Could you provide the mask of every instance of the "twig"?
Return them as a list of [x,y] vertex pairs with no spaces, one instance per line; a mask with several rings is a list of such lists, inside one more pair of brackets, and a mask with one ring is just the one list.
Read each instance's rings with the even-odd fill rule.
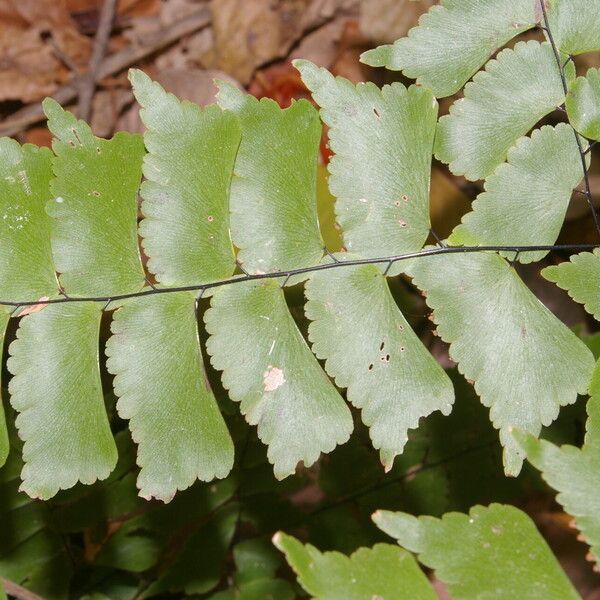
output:
[[114,20],[117,0],[104,0],[100,14],[99,22],[89,63],[88,70],[80,84],[78,114],[80,119],[87,121],[90,116],[92,101],[96,86],[98,74],[107,49]]
[[22,306],[59,304],[74,302],[89,302],[104,303],[159,294],[206,290],[244,282],[295,276],[326,270],[362,265],[377,264],[387,264],[386,273],[394,263],[414,259],[450,254],[458,254],[488,252],[513,252],[517,253],[547,251],[589,251],[599,249],[600,244],[562,244],[564,245],[480,246],[447,246],[430,248],[393,256],[355,259],[325,263],[319,263],[311,266],[288,270],[267,273],[251,274],[240,266],[244,274],[217,281],[186,286],[145,288],[139,291],[117,295],[80,297],[68,296],[61,290],[62,297],[45,300],[18,301],[12,300],[0,300],[0,305],[11,306]]
[[54,54],[69,70],[72,74],[73,77],[77,76],[79,72],[78,66],[74,62],[69,55],[64,52],[57,43],[53,35],[51,34],[47,37],[46,41],[51,47]]
[[[209,25],[211,21],[210,9],[205,5],[203,8],[153,35],[147,36],[142,45],[132,45],[105,58],[102,63],[96,75],[96,82],[115,74],[160,50],[172,44],[181,38],[191,34]],[[9,136],[17,134],[26,127],[44,119],[44,115],[39,102],[25,107],[13,114],[11,118],[0,124],[0,136]],[[79,95],[81,83],[85,76],[81,76],[73,79],[59,88],[52,97],[62,105],[69,103]]]
[[1,581],[7,594],[18,600],[45,600],[44,598],[11,581],[7,579],[0,577],[0,581]]

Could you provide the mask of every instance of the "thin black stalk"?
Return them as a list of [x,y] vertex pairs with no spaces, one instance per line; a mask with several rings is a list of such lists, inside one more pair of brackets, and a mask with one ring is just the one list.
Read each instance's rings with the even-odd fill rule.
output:
[[194,291],[206,292],[207,290],[233,284],[259,280],[283,278],[285,280],[295,276],[326,270],[362,265],[377,264],[393,265],[398,262],[414,259],[449,254],[488,252],[510,252],[519,254],[527,252],[552,251],[566,251],[575,252],[588,251],[600,248],[600,244],[564,244],[562,245],[531,245],[511,246],[507,245],[487,246],[444,246],[425,249],[393,256],[342,260],[333,260],[329,263],[322,263],[306,267],[277,272],[254,274],[249,273],[217,281],[186,286],[145,288],[137,292],[107,296],[64,296],[43,300],[28,300],[24,301],[0,300],[0,305],[20,307],[81,302],[111,303],[123,300],[160,294]]

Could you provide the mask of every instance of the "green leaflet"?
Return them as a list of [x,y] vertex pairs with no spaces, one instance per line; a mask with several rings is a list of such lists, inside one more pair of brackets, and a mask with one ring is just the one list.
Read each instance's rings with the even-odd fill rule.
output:
[[471,509],[469,515],[451,512],[438,519],[430,517],[417,518],[409,514],[378,511],[373,517],[376,525],[407,549],[418,554],[421,563],[435,570],[437,578],[447,584],[449,593],[454,600],[477,600],[481,599],[508,600],[523,598],[530,600],[581,600],[579,596],[530,518],[517,508],[507,505],[493,504],[488,507],[476,506]]
[[105,410],[98,361],[98,338],[102,307],[93,303],[50,304],[41,311],[23,318],[16,339],[10,346],[9,370],[14,376],[9,385],[12,406],[19,412],[16,422],[20,437],[24,442],[23,454],[22,489],[32,497],[47,499],[55,495],[58,490],[72,487],[79,481],[88,484],[108,476],[116,464],[117,453]]
[[558,47],[563,53],[575,55],[600,50],[600,0],[553,0],[548,3],[548,16],[549,26]]
[[579,77],[572,82],[565,103],[570,122],[577,131],[587,138],[593,140],[600,141],[600,69],[589,69],[585,77]]
[[144,150],[142,136],[119,132],[110,140],[96,138],[87,124],[65,111],[53,99],[46,99],[43,104],[48,120],[48,126],[54,135],[53,147],[56,157],[53,161],[54,179],[50,185],[54,198],[47,205],[48,214],[52,217],[52,247],[55,264],[64,290],[71,295],[111,295],[134,292],[142,288],[145,280],[137,243],[137,193],[141,177],[141,167]]
[[50,220],[45,211],[45,206],[50,197],[51,162],[52,154],[50,150],[28,144],[21,146],[11,138],[0,138],[0,235],[2,242],[0,246],[0,299],[8,301],[32,301],[56,295],[58,290],[50,242]]
[[187,488],[197,479],[208,481],[226,476],[233,466],[233,444],[206,377],[198,337],[194,293],[160,294],[130,301],[116,311],[111,327],[113,335],[106,344],[107,369],[115,375],[114,385],[115,393],[119,398],[117,406],[120,417],[129,420],[133,438],[139,444],[137,461],[141,468],[138,483],[141,496],[148,499],[154,497],[169,502],[177,491]]
[[423,257],[413,261],[409,269],[416,285],[427,294],[426,302],[433,310],[433,319],[437,323],[439,336],[450,345],[450,355],[466,378],[474,381],[476,390],[484,405],[490,407],[490,418],[496,428],[500,430],[500,439],[504,447],[504,461],[506,474],[518,475],[524,458],[509,433],[510,427],[518,427],[538,436],[542,425],[548,425],[557,417],[560,407],[575,402],[577,393],[585,393],[594,364],[593,357],[587,347],[534,296],[504,259],[493,253],[474,253]]
[[591,557],[600,567],[600,362],[595,370],[589,390],[591,395],[587,405],[588,419],[586,423],[586,434],[584,444],[581,449],[568,445],[560,447],[543,440],[538,440],[522,431],[514,430],[513,435],[519,445],[527,455],[527,459],[541,472],[544,479],[550,486],[559,492],[556,499],[564,508],[567,513],[575,517],[577,528],[581,530],[586,541],[591,547]]
[[[567,513],[575,518],[577,528],[581,530],[584,539],[591,547],[590,559],[600,564],[600,454],[599,448],[582,450],[568,445],[560,447],[544,440],[540,441],[530,435],[518,430],[513,430],[513,436],[533,466],[541,471],[543,479],[553,488],[559,492],[556,499],[564,508]],[[595,396],[594,401],[598,403],[599,398]]]
[[239,250],[238,259],[247,272],[260,273],[288,270],[317,264],[323,255],[323,245],[318,225],[316,197],[317,161],[321,131],[317,110],[305,100],[295,102],[287,109],[283,110],[272,100],[264,98],[260,101],[229,84],[220,83],[219,104],[237,115],[241,121],[242,135],[231,186],[230,211],[231,237]]
[[337,552],[320,552],[310,544],[304,545],[294,538],[280,532],[273,537],[273,542],[286,556],[288,562],[298,576],[299,583],[316,600],[370,600],[374,599],[397,600],[435,600],[437,596],[412,556],[400,548],[386,544],[378,544],[371,548],[361,548],[349,557]]
[[[0,467],[3,466],[8,456],[9,450],[9,440],[5,417],[4,409],[2,403],[2,399],[0,396]],[[0,362],[2,362],[5,332],[10,316],[4,307],[0,306]]]
[[[457,226],[448,240],[455,245],[553,245],[558,238],[572,193],[583,177],[581,161],[572,127],[562,123],[555,127],[546,126],[534,131],[530,137],[520,138],[508,152],[507,162],[500,165],[486,181],[485,190],[473,203],[473,211],[464,216],[461,225]],[[548,252],[522,252],[517,258],[524,263],[540,261]],[[502,253],[511,260],[516,254],[512,253]]]
[[348,251],[367,257],[388,256],[421,249],[429,233],[429,193],[432,151],[438,109],[437,102],[429,90],[414,85],[408,89],[398,83],[380,89],[371,83],[354,85],[346,79],[333,77],[329,72],[307,61],[294,61],[305,83],[320,106],[322,119],[329,127],[329,145],[334,154],[329,164],[331,192],[337,197],[336,208],[337,219],[343,230],[344,242]]
[[[435,147],[436,157],[449,165],[451,171],[457,175],[463,175],[471,181],[488,177],[506,158],[508,150],[542,118],[564,102],[565,96],[557,64],[550,44],[530,41],[517,43],[513,49],[505,49],[465,86],[463,98],[456,101],[450,109],[450,114],[443,117],[439,121]],[[574,67],[570,62],[565,69],[568,80],[574,77]]]
[[393,70],[402,70],[406,76],[417,80],[418,84],[432,89],[437,97],[449,96],[460,90],[476,71],[487,61],[494,51],[519,34],[533,27],[537,21],[535,0],[442,0],[441,6],[434,6],[419,20],[419,26],[411,29],[407,37],[401,38],[392,45],[382,46],[361,55],[361,61],[373,66],[383,66]]
[[288,309],[283,292],[274,280],[264,280],[260,282],[241,283],[220,288],[213,295],[210,308],[205,314],[206,329],[211,336],[206,344],[214,368],[223,371],[223,385],[229,390],[231,399],[240,403],[241,410],[250,424],[258,426],[258,436],[268,447],[268,459],[273,464],[276,477],[281,480],[294,472],[300,460],[308,467],[317,460],[321,452],[330,452],[336,445],[347,441],[353,428],[350,411],[318,364],[299,331]]
[[306,285],[305,292],[308,301],[305,308],[307,318],[312,321],[309,327],[309,336],[313,351],[319,359],[326,359],[325,368],[339,387],[348,388],[347,396],[349,401],[360,409],[363,421],[369,428],[374,447],[380,450],[381,460],[387,471],[392,468],[395,456],[401,454],[408,438],[408,430],[418,427],[420,418],[437,410],[450,414],[454,398],[452,383],[442,368],[429,353],[415,334],[398,308],[379,268],[373,264],[314,273]]
[[567,262],[547,267],[541,271],[542,276],[553,282],[562,289],[567,291],[574,300],[584,305],[585,310],[594,316],[596,320],[600,320],[600,250],[596,249],[593,253],[586,252],[574,255]]
[[141,188],[142,208],[145,217],[139,226],[144,248],[149,257],[148,268],[163,285],[192,285],[202,282],[226,278],[234,272],[235,263],[229,232],[229,191],[235,159],[240,140],[240,128],[236,117],[214,106],[203,108],[189,102],[181,102],[139,70],[131,70],[130,75],[137,101],[143,106],[140,114],[147,128],[144,140],[149,153],[144,158],[144,174],[146,178]]

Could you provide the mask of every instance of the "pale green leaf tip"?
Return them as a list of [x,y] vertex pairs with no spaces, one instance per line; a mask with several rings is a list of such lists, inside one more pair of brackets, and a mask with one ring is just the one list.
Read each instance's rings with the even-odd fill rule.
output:
[[377,510],[371,516],[372,521],[377,524],[382,517],[382,513],[386,512],[387,511]]
[[130,68],[128,72],[128,78],[132,85],[134,89],[148,84],[152,82],[151,78],[143,71],[140,69]]
[[550,266],[546,267],[540,271],[540,274],[548,281],[556,283],[560,276],[560,271],[559,266],[555,265]]
[[216,97],[216,101],[221,108],[233,110],[238,110],[243,107],[248,95],[230,82],[216,78],[215,77],[214,83],[218,90]]
[[372,520],[377,526],[380,529],[392,537],[395,537],[392,531],[396,528],[394,527],[402,516],[409,516],[404,513],[385,510],[377,510],[371,516]]
[[42,108],[44,113],[48,120],[53,119],[62,114],[66,112],[58,102],[54,98],[48,97],[42,101]]
[[283,552],[285,551],[286,543],[289,536],[281,531],[277,531],[272,537],[272,542],[275,547],[279,550]]
[[65,109],[53,98],[46,98],[42,103],[43,111],[47,118],[47,124],[50,131],[56,138],[65,140],[65,136],[68,138],[72,135],[69,129],[77,125],[84,130],[90,127],[82,121],[78,121],[75,115],[71,112]]
[[509,447],[505,446],[503,452],[503,463],[505,476],[514,478],[518,477],[522,469],[524,457],[519,454],[513,446]]
[[420,520],[416,517],[407,513],[382,510],[378,510],[372,516],[372,520],[379,529],[397,541],[403,547],[413,552],[420,552],[420,547],[419,539],[421,526]]
[[[305,85],[313,92],[322,85],[324,78],[324,69],[312,62],[304,59],[297,59],[293,61],[294,67],[298,70]],[[332,77],[330,73],[327,71],[325,77]]]
[[297,69],[302,76],[303,77],[308,74],[317,74],[322,68],[310,61],[305,59],[296,59],[292,61],[293,66]]
[[316,66],[315,64],[310,61],[305,59],[298,58],[300,59],[294,59],[292,60],[292,64],[296,69],[300,71],[305,68],[309,67],[312,65]]
[[385,67],[390,59],[392,45],[385,45],[363,52],[360,56],[359,60],[364,64],[374,67]]
[[151,104],[156,97],[156,92],[161,91],[165,93],[163,88],[159,83],[152,80],[147,73],[139,69],[130,69],[128,73],[128,77],[131,84],[133,93],[136,99],[141,106],[144,107]]

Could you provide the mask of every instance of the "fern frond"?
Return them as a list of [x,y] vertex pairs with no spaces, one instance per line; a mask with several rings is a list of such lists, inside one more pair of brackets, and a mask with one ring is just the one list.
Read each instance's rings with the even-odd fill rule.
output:
[[[8,456],[10,447],[8,432],[5,414],[1,395],[0,397],[0,468],[4,465]],[[0,348],[4,348],[4,340],[7,326],[11,315],[2,307],[0,307]],[[2,354],[0,351],[0,360],[2,360]]]
[[572,82],[565,103],[570,122],[575,129],[581,134],[590,140],[600,141],[600,69],[589,69],[585,77],[579,77]]
[[280,532],[273,537],[274,545],[284,553],[288,562],[298,576],[298,581],[307,592],[316,600],[359,600],[381,598],[388,600],[434,600],[437,596],[423,573],[410,553],[388,544],[378,544],[371,548],[361,548],[349,557],[337,552],[320,552],[310,544],[304,545],[294,538]]
[[373,517],[376,525],[409,551],[417,553],[420,562],[435,571],[437,578],[447,584],[449,592],[454,600],[473,600],[483,597],[502,599],[517,598],[526,598],[534,600],[576,600],[580,598],[544,540],[529,517],[517,508],[506,505],[493,504],[488,507],[474,506],[468,515],[451,512],[438,519],[430,517],[415,517],[409,514],[378,511]]
[[600,50],[600,0],[558,0],[547,3],[548,24],[560,51],[572,55],[576,55]]
[[239,116],[242,132],[242,138],[235,164],[230,197],[230,225],[233,242],[239,249],[238,260],[248,273],[262,273],[287,270],[317,264],[323,255],[323,243],[319,229],[316,201],[316,172],[321,130],[318,114],[312,105],[304,100],[295,102],[287,109],[283,110],[272,100],[265,98],[260,101],[229,84],[221,83],[218,98],[219,105]]
[[[342,229],[344,244],[348,251],[365,257],[386,256],[421,249],[429,233],[429,197],[432,151],[438,107],[435,99],[429,89],[413,86],[407,89],[399,82],[381,89],[371,83],[353,84],[346,79],[333,77],[328,71],[307,61],[294,61],[305,83],[320,106],[322,119],[329,127],[329,147],[335,153],[329,164],[331,193],[337,198],[335,207],[337,220]],[[389,274],[399,273],[399,266],[394,266]]]
[[240,408],[249,423],[258,426],[258,436],[268,447],[268,459],[273,464],[276,477],[281,479],[293,473],[299,461],[310,467],[322,452],[330,452],[337,445],[347,441],[353,428],[352,418],[349,409],[321,368],[298,329],[290,313],[280,286],[274,281],[265,281],[241,283],[218,289],[211,298],[211,307],[205,314],[206,328],[210,336],[206,346],[214,367],[223,372],[222,380],[232,399],[240,403]]
[[226,278],[234,272],[235,260],[229,234],[229,191],[234,163],[240,140],[240,127],[234,115],[221,111],[216,105],[203,108],[189,102],[182,102],[140,71],[132,69],[130,76],[135,96],[142,107],[139,113],[148,130],[144,133],[144,142],[148,151],[144,158],[143,170],[146,179],[141,186],[143,220],[139,229],[144,249],[149,258],[148,268],[160,283],[167,286],[181,286]]
[[138,444],[138,464],[141,468],[138,480],[141,495],[148,499],[153,497],[166,501],[171,500],[176,491],[187,488],[197,479],[208,481],[227,476],[233,465],[233,443],[208,382],[198,341],[195,298],[193,293],[155,295],[128,302],[116,311],[111,327],[113,335],[107,343],[107,369],[115,375],[114,390],[118,398],[117,409],[121,418],[128,419],[134,441]]
[[[401,454],[408,437],[408,430],[417,427],[420,418],[438,410],[449,415],[454,399],[454,391],[450,379],[425,348],[399,310],[379,269],[373,264],[339,270],[333,273],[322,272],[313,274],[306,286],[306,316],[310,320],[309,335],[313,351],[319,359],[326,359],[325,368],[340,388],[348,388],[348,400],[361,411],[363,421],[369,428],[374,447],[380,450],[381,460],[387,472],[392,468],[395,456]],[[340,254],[337,259],[343,260],[344,255]]]
[[420,20],[418,26],[410,30],[408,36],[400,39],[392,45],[381,46],[362,55],[361,60],[370,66],[384,66],[392,70],[401,70],[408,78],[417,79],[417,83],[432,90],[437,97],[447,97],[457,92],[488,59],[493,52],[521,33],[535,26],[538,19],[535,3],[530,0],[442,0],[441,5],[433,6]]
[[529,461],[541,472],[544,479],[551,487],[558,491],[557,500],[564,508],[567,513],[575,518],[575,524],[582,534],[583,539],[591,546],[590,560],[594,561],[600,569],[600,369],[597,365],[589,390],[590,396],[587,407],[588,415],[585,440],[581,449],[568,445],[558,447],[544,440],[539,440],[530,435],[518,430],[513,431],[513,436],[526,454]]
[[0,138],[0,230],[2,242],[0,246],[0,293],[4,300],[38,299],[57,295],[58,289],[52,255],[50,236],[51,223],[44,207],[51,197],[50,184],[52,177],[52,153],[49,149],[41,148],[28,144],[21,146],[14,140],[7,138]]
[[48,214],[52,217],[52,248],[55,266],[60,275],[60,281],[64,291],[72,295],[109,295],[138,291],[143,287],[145,279],[137,241],[137,193],[140,183],[144,147],[141,135],[119,132],[110,141],[95,137],[86,123],[78,120],[53,100],[48,99],[43,102],[49,128],[54,135],[53,148],[56,156],[53,160],[54,178],[50,184],[54,197],[47,205]]
[[518,427],[537,436],[543,425],[549,425],[558,415],[560,407],[575,402],[578,393],[585,393],[594,365],[593,356],[584,344],[538,300],[504,259],[493,253],[472,254],[426,257],[413,261],[408,271],[416,285],[425,293],[441,338],[450,344],[450,355],[466,378],[474,381],[475,388],[484,405],[490,407],[490,417],[495,427],[500,430],[500,439],[505,449],[504,461],[507,474],[518,475],[524,457],[509,433],[512,427]]
[[[499,166],[485,181],[485,192],[479,195],[472,206],[473,210],[463,217],[461,225],[456,226],[448,241],[455,245],[503,245],[525,246],[538,244],[550,245],[555,243],[562,227],[573,189],[580,183],[583,174],[578,149],[572,128],[566,124],[560,124],[555,127],[546,126],[534,131],[530,137],[520,138],[508,152],[507,162]],[[523,263],[537,262],[543,258],[548,252],[524,252],[515,258]],[[516,257],[514,253],[501,253],[510,260]]]
[[47,306],[41,311],[22,318],[16,339],[9,347],[8,369],[14,375],[9,384],[12,406],[19,412],[16,422],[20,438],[24,441],[23,454],[22,489],[32,497],[46,499],[55,495],[58,490],[72,487],[79,481],[88,484],[108,476],[117,462],[117,452],[105,411],[99,367],[98,339],[102,309],[98,304],[82,302]]
[[[446,163],[454,174],[463,175],[471,181],[488,177],[498,165],[505,161],[509,150],[521,136],[525,135],[539,120],[565,101],[565,94],[551,44],[530,41],[517,43],[513,49],[505,49],[465,86],[464,97],[456,101],[450,109],[450,113],[439,120],[435,149],[436,158]],[[573,80],[575,73],[574,66],[570,62],[566,68],[566,76]]]
[[560,264],[547,267],[541,271],[542,276],[548,280],[553,282],[562,289],[567,291],[576,302],[583,304],[586,311],[594,316],[595,320],[600,320],[600,250],[596,250],[592,253],[586,252],[574,255],[567,261]]

